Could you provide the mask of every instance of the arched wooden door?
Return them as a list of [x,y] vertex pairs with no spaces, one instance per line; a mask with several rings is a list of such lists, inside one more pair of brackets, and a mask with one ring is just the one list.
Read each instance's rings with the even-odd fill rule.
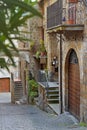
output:
[[75,116],[75,117],[79,119],[80,117],[80,78],[79,65],[77,56],[74,50],[72,50],[69,57],[69,59],[68,63],[69,61],[68,68],[69,66],[68,71],[68,108],[69,112]]

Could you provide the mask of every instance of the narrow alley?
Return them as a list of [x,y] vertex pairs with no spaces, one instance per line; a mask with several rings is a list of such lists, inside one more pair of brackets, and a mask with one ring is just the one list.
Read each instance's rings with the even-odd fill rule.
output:
[[[87,0],[0,0],[0,57],[0,130],[87,130]],[[35,103],[37,105],[31,105]]]
[[[3,98],[4,103],[3,104],[0,100],[0,130],[87,130],[87,127],[80,127],[80,125],[76,123],[75,119],[73,119],[71,115],[67,113],[57,116],[50,114],[47,113],[39,109],[37,106],[33,105],[22,105],[12,104],[9,102],[9,98],[10,96],[7,98],[6,99],[4,93],[3,95],[2,93],[0,96],[1,101]],[[6,100],[6,103],[5,101]]]

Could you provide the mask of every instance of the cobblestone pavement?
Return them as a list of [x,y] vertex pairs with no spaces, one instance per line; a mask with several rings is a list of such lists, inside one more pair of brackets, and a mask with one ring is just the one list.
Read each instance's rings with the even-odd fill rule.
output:
[[17,105],[16,103],[16,105],[8,103],[9,104],[4,104],[0,103],[0,130],[87,130],[87,127],[80,127],[79,125],[75,124],[75,119],[74,121],[72,117],[71,119],[71,117],[68,113],[66,114],[61,115],[57,116],[49,114],[41,110],[36,106],[28,105]]

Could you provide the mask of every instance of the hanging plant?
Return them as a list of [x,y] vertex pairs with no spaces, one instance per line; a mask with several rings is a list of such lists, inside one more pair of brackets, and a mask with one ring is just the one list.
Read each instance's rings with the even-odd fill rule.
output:
[[44,41],[42,40],[40,40],[40,44],[38,49],[36,53],[36,58],[39,58],[47,55],[46,49],[44,45]]

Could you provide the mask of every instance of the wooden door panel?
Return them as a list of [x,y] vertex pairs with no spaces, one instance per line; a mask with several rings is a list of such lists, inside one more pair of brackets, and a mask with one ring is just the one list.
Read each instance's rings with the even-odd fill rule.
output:
[[1,78],[0,81],[0,92],[10,92],[10,79],[8,78]]
[[69,71],[68,78],[69,76],[68,80],[69,78],[68,83],[68,88],[69,86],[68,91],[68,97],[69,101],[68,99],[69,106],[69,110],[75,117],[79,118],[80,114],[80,78],[79,69],[79,65],[77,64],[69,63]]

